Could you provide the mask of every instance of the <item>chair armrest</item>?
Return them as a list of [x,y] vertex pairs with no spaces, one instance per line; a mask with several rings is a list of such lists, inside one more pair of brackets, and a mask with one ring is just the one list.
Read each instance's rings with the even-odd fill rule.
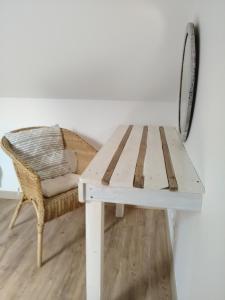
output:
[[42,206],[43,204],[43,198],[40,181],[41,182],[39,175],[13,152],[8,141],[4,136],[1,141],[1,147],[6,154],[12,159],[18,178],[24,195],[27,199],[34,200]]
[[43,197],[41,187],[41,181],[39,175],[33,170],[25,164],[19,160],[14,158],[13,162],[23,193],[25,197],[31,200],[35,200],[38,202],[43,202]]

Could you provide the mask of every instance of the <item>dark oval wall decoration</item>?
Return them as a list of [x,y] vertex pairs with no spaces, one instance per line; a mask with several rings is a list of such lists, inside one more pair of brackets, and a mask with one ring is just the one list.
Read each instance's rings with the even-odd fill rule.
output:
[[193,23],[188,23],[187,26],[184,45],[181,73],[180,83],[179,102],[179,129],[183,143],[187,140],[190,131],[191,125],[194,109],[196,90],[197,85],[198,59],[197,45],[196,36],[196,32],[195,27]]

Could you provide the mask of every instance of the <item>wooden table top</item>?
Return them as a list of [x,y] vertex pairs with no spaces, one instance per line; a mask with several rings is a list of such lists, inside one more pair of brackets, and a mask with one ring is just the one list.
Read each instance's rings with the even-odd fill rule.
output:
[[[198,175],[188,155],[177,131],[175,127],[167,127],[131,125],[122,125],[118,127],[110,138],[103,146],[91,162],[80,178],[81,185],[86,184],[97,188],[97,195],[109,197],[104,193],[109,190],[120,195],[126,188],[128,197],[147,197],[142,191],[146,191],[153,192],[152,197],[160,192],[160,196],[166,197],[173,200],[175,195],[177,199],[175,204],[171,205],[168,201],[160,207],[180,207],[179,199],[179,195],[195,199],[201,199],[204,192],[204,188]],[[189,209],[200,209],[201,203],[188,205],[185,203],[182,207]],[[89,197],[93,199],[95,195]]]
[[142,126],[120,125],[115,131],[108,141],[103,146],[81,176],[81,182],[90,183],[100,185],[108,185],[112,187],[129,187],[146,188],[154,190],[168,189],[172,191],[188,192],[193,193],[203,193],[204,189],[200,179],[184,147],[176,128],[172,127]]

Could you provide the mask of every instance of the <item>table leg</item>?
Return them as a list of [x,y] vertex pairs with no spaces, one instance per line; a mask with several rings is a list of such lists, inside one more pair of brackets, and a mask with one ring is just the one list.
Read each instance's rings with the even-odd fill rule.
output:
[[103,275],[104,253],[104,202],[86,202],[86,300],[103,300]]
[[124,204],[116,204],[116,217],[118,217],[122,218],[124,215]]

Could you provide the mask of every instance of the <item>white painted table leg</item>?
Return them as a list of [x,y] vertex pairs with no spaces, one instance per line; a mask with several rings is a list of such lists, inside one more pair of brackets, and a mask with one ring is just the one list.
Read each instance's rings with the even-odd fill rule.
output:
[[103,300],[103,275],[104,253],[104,202],[86,202],[86,300]]
[[118,217],[122,218],[124,215],[124,204],[116,204],[116,217]]

